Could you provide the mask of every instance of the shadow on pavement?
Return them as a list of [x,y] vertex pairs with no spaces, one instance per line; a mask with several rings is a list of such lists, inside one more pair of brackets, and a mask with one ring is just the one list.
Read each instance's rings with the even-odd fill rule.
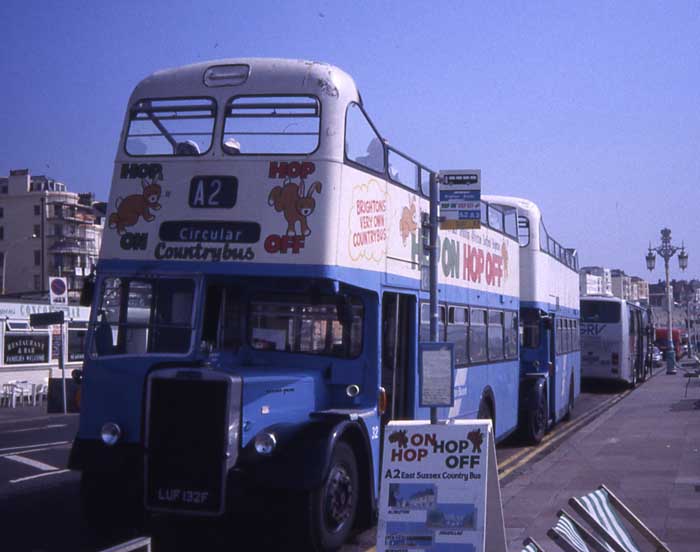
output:
[[97,534],[88,527],[81,514],[79,503],[79,485],[77,480],[71,480],[29,493],[14,493],[0,498],[0,518],[3,530],[0,550],[10,552],[96,552],[140,536],[152,536],[153,552],[178,552],[204,550],[208,552],[225,551],[249,551],[271,552],[281,550],[307,550],[292,536],[297,533],[293,521],[289,518],[290,510],[278,503],[276,509],[257,515],[241,514],[236,518],[225,518],[219,521],[166,518],[155,518],[150,521],[147,528],[141,531],[120,529],[108,534]]

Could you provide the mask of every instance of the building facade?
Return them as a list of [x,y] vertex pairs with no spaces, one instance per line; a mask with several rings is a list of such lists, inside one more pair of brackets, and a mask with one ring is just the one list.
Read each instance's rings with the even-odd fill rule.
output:
[[45,176],[32,176],[27,169],[11,170],[9,177],[0,178],[0,261],[2,265],[1,284],[0,288],[4,294],[46,293],[48,286],[48,278],[52,276],[66,277],[71,295],[77,295],[82,287],[83,279],[92,272],[97,262],[105,216],[91,193],[81,194],[68,191],[65,184]]
[[599,296],[604,294],[603,278],[597,275],[579,272],[580,296]]
[[596,266],[587,266],[580,269],[582,288],[584,287],[585,274],[599,277],[601,279],[600,288],[600,293],[595,294],[611,296],[613,295],[612,288],[612,283],[611,270],[608,268]]
[[631,279],[632,291],[632,295],[636,298],[635,300],[647,305],[649,304],[649,283],[645,280],[641,278],[636,276],[632,276]]
[[636,301],[637,299],[633,297],[631,277],[626,275],[624,271],[619,269],[611,269],[612,287],[612,291],[613,295],[625,300]]

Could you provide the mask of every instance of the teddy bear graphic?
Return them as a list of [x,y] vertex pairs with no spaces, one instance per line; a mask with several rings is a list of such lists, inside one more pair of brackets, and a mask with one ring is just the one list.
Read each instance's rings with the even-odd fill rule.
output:
[[149,210],[158,210],[162,207],[159,202],[162,190],[160,185],[155,178],[149,182],[147,179],[142,179],[142,193],[130,195],[124,198],[117,198],[116,203],[116,212],[112,213],[109,218],[109,228],[116,228],[119,234],[123,234],[127,228],[136,224],[140,217],[148,223],[156,218]]
[[400,234],[405,247],[408,236],[418,228],[418,226],[415,220],[416,210],[416,206],[415,202],[411,202],[409,207],[403,207],[399,225],[400,229]]
[[[287,222],[287,235],[292,236],[296,235],[303,236],[307,236],[311,234],[311,230],[308,225],[307,217],[314,212],[316,204],[313,193],[321,194],[322,184],[319,180],[314,182],[309,186],[309,190],[305,192],[305,185],[302,179],[299,184],[288,181],[282,186],[277,186],[272,189],[268,196],[268,204],[273,207],[278,212],[283,212],[284,217]],[[295,229],[299,224],[299,232]]]

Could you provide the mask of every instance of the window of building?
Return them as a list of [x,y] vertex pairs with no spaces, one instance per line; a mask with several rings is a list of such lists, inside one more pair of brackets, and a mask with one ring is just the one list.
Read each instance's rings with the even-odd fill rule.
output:
[[57,225],[54,225],[54,235],[57,236],[63,236],[63,225],[59,224],[55,224]]
[[41,263],[41,251],[39,250],[34,250],[34,264],[35,266],[39,266]]
[[41,286],[41,278],[39,274],[34,274],[33,277],[34,290],[40,290]]
[[70,322],[68,325],[68,362],[79,362],[84,360],[85,342],[88,322]]
[[385,169],[385,149],[381,139],[359,105],[351,104],[348,108],[346,118],[345,149],[345,155],[348,160],[359,164],[373,171],[383,173]]
[[62,218],[63,212],[63,206],[60,204],[54,204],[54,215],[57,217]]
[[34,225],[33,228],[33,236],[39,236],[41,232],[40,225]]
[[39,216],[41,213],[41,209],[40,205],[34,205],[33,208],[34,214],[35,216]]

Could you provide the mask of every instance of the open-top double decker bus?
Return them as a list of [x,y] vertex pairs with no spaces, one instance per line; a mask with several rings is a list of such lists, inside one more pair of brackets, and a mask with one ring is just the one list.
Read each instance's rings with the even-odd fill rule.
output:
[[526,199],[498,196],[485,196],[486,201],[517,210],[520,250],[520,311],[523,330],[520,355],[522,376],[519,401],[520,423],[523,435],[532,442],[540,442],[547,428],[571,414],[580,391],[581,365],[579,330],[579,296],[578,257],[575,249],[563,247],[547,232],[539,206]]
[[[93,522],[116,522],[123,514],[143,511],[210,517],[245,505],[244,494],[262,489],[291,492],[305,504],[291,510],[316,550],[336,549],[356,526],[371,523],[375,512],[382,428],[389,419],[428,418],[429,410],[418,407],[417,344],[427,323],[428,285],[420,218],[428,209],[429,169],[386,144],[366,114],[352,77],[332,66],[314,62],[272,59],[229,59],[158,72],[140,82],[130,98],[116,158],[92,310],[84,371],[80,427],[71,452],[70,467],[81,470],[84,507]],[[439,270],[442,337],[455,343],[457,367],[454,407],[440,410],[441,417],[492,417],[499,439],[517,426],[519,252],[513,214],[502,213],[482,229],[441,232]]]

